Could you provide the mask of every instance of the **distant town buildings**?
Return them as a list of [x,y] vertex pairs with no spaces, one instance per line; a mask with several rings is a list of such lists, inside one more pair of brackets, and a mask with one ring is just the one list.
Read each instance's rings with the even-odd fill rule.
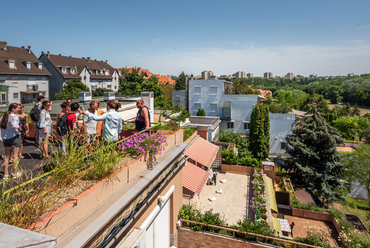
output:
[[293,79],[295,77],[294,73],[290,72],[286,74],[286,78],[289,79]]
[[350,77],[354,76],[354,73],[351,73],[347,74],[348,77]]
[[207,80],[214,79],[214,77],[215,77],[213,72],[211,71],[204,71],[201,73],[201,77],[203,80]]
[[246,73],[242,71],[239,71],[233,74],[234,79],[235,78],[246,78]]
[[253,78],[253,73],[248,73],[247,76],[249,78]]
[[265,72],[264,75],[265,80],[266,79],[273,78],[273,74],[270,72]]
[[131,74],[134,69],[138,70],[138,74],[143,76],[144,79],[148,79],[153,75],[157,77],[158,79],[159,84],[167,84],[173,85],[175,84],[175,80],[173,80],[170,76],[166,75],[155,74],[149,71],[149,69],[134,68],[130,68],[124,67],[126,68],[117,68],[117,72],[118,71],[120,76],[122,76],[122,70],[126,70],[129,74],[130,72]]
[[49,79],[50,73],[44,65],[33,53],[30,46],[27,47],[29,48],[8,46],[6,42],[0,42],[0,106],[6,106],[13,102],[27,103],[36,101],[37,96],[42,95],[49,97]]
[[310,74],[309,77],[312,78],[317,78],[317,74]]

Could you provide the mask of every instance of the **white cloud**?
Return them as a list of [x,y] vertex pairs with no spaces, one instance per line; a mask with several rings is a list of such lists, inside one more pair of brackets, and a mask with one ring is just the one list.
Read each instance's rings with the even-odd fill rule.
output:
[[156,73],[177,75],[183,71],[188,74],[198,75],[204,70],[212,70],[216,75],[220,75],[224,74],[229,75],[237,71],[251,72],[256,76],[262,76],[264,72],[269,71],[275,75],[282,76],[289,72],[307,76],[312,73],[320,75],[343,75],[353,72],[356,74],[370,73],[370,44],[365,42],[357,41],[347,41],[340,45],[323,46],[313,45],[293,45],[269,47],[258,47],[258,45],[251,46],[243,49],[230,49],[206,48],[187,53],[174,51],[170,53],[162,53],[162,56],[141,56],[128,58],[127,64],[135,64],[147,68]]

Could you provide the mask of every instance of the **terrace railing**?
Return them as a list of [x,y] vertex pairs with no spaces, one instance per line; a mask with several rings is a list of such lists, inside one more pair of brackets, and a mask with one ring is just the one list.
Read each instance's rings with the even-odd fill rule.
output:
[[312,248],[320,248],[320,247],[312,245],[302,243],[289,240],[285,239],[267,236],[262,235],[248,232],[246,232],[230,228],[212,225],[193,221],[182,219],[180,219],[181,225],[183,227],[183,223],[187,223],[192,224],[199,225],[207,227],[217,228],[218,229],[227,231],[232,232],[232,237],[235,238],[235,234],[237,233],[241,234],[248,235],[255,237],[257,242],[260,241],[257,239],[266,239],[278,242],[282,242],[292,244],[295,248],[298,246],[296,245]]

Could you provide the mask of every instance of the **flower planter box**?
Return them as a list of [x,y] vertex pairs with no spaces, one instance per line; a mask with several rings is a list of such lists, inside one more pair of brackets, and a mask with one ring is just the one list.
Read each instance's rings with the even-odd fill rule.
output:
[[[65,233],[115,193],[138,175],[148,168],[147,157],[141,154],[140,156],[132,160],[128,163],[124,165],[117,171],[114,174],[111,178],[105,178],[80,194],[67,202],[54,211],[48,214],[42,219],[33,224],[33,225],[27,229],[58,238],[60,237]],[[183,130],[182,129],[169,136],[167,139],[168,146],[166,146],[166,151],[181,141],[183,141]],[[157,159],[160,155],[156,155]]]

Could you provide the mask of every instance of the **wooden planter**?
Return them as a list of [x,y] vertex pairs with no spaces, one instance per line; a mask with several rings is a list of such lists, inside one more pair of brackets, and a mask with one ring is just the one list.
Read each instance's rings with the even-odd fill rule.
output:
[[[142,155],[122,166],[118,171],[116,171],[112,177],[103,179],[77,196],[67,202],[54,211],[50,213],[40,220],[35,223],[27,229],[57,238],[61,237],[66,232],[100,205],[117,191],[137,176],[142,172],[147,169],[147,159]],[[167,138],[168,147],[166,145],[166,151],[178,143],[183,141],[183,130],[181,129],[168,137]],[[159,155],[156,156],[158,159]]]

